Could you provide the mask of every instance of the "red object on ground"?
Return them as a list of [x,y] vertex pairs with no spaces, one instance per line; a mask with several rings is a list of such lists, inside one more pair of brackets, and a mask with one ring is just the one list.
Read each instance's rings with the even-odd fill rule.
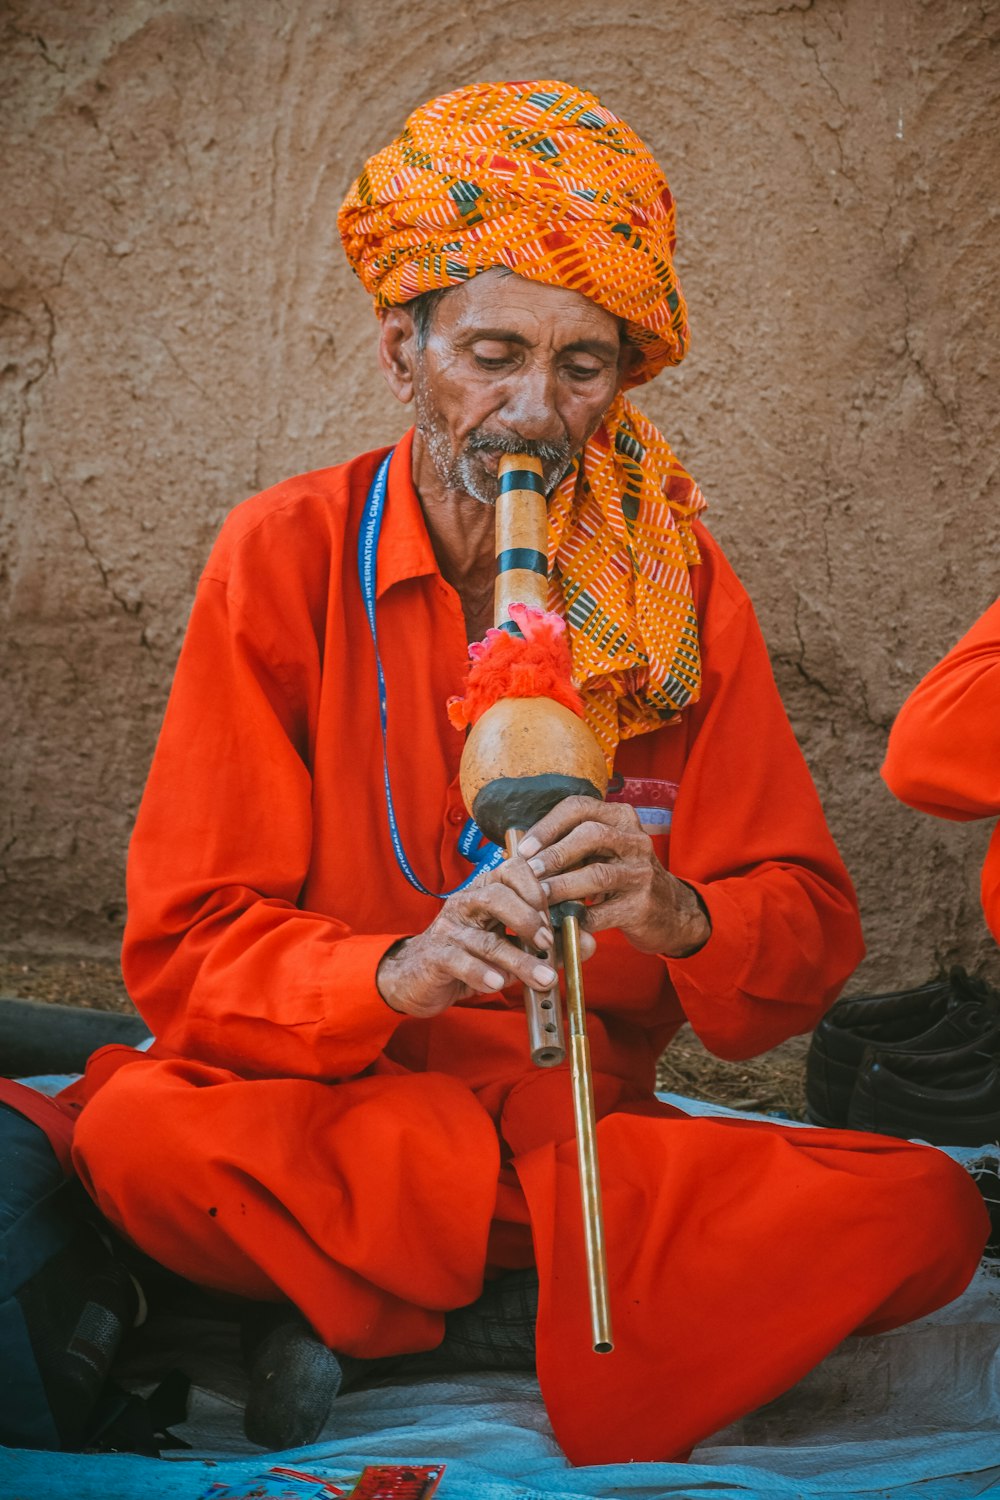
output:
[[364,1469],[358,1482],[350,1492],[349,1500],[428,1500],[437,1490],[445,1465],[397,1465],[368,1466]]
[[[921,681],[904,703],[891,730],[882,776],[897,798],[920,811],[959,821],[1000,816],[1000,602],[996,601],[938,664]],[[996,825],[982,871],[981,892],[986,920],[995,938],[1000,942],[1000,824]]]
[[[979,1191],[955,1163],[934,1149],[843,1132],[688,1118],[653,1099],[657,1058],[685,1018],[717,1055],[747,1058],[814,1024],[862,955],[856,900],[780,702],[749,600],[709,533],[698,529],[704,563],[693,572],[702,630],[704,694],[683,716],[619,746],[615,770],[655,808],[651,785],[680,788],[653,849],[704,898],[714,929],[703,949],[685,960],[639,953],[618,933],[602,934],[587,968],[587,994],[616,1346],[612,1355],[591,1355],[571,1094],[567,1070],[531,1066],[520,991],[473,998],[428,1021],[397,1015],[378,995],[375,968],[390,943],[429,925],[441,904],[411,888],[397,865],[387,824],[374,660],[356,570],[356,537],[378,454],[288,482],[236,509],[202,577],[131,848],[124,970],[130,992],[159,1040],[150,1054],[107,1047],[90,1061],[73,1152],[85,1183],[113,1222],[157,1259],[193,1280],[260,1299],[291,1298],[333,1349],[365,1357],[431,1348],[442,1338],[444,1312],[476,1298],[485,1274],[537,1262],[541,1287],[537,1342],[541,1389],[559,1442],[575,1464],[681,1457],[701,1438],[785,1390],[853,1329],[891,1327],[953,1298],[971,1277],[989,1228]],[[379,636],[387,684],[389,769],[404,846],[426,884],[448,889],[468,871],[455,839],[466,817],[458,776],[462,742],[444,707],[463,687],[467,652],[461,601],[439,575],[410,476],[409,440],[391,462],[377,577]]]

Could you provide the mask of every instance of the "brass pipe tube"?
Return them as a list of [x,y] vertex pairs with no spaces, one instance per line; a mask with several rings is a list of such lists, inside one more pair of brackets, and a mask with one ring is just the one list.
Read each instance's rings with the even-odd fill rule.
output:
[[572,1088],[582,1204],[587,1275],[594,1352],[607,1353],[613,1349],[608,1287],[601,1187],[597,1149],[595,1111],[583,989],[578,915],[571,908],[563,912],[561,927],[566,984]]

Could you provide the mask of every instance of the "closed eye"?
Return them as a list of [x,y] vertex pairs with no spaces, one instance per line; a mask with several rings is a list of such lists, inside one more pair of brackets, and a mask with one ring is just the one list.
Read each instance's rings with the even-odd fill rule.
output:
[[475,364],[480,368],[486,370],[499,370],[508,367],[512,362],[512,357],[508,355],[502,356],[486,356],[474,353]]

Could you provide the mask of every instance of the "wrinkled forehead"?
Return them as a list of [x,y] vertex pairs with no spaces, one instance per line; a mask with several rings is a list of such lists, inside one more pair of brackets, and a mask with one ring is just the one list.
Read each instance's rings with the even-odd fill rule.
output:
[[439,294],[433,308],[433,327],[443,336],[463,342],[470,338],[511,336],[530,343],[543,342],[556,347],[596,344],[617,353],[624,337],[625,321],[576,290],[531,281],[503,268],[493,268]]

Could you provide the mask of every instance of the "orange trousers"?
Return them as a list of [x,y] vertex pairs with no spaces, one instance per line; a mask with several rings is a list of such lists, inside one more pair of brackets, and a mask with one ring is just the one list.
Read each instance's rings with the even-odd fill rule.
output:
[[442,1074],[367,1077],[335,1085],[293,1079],[252,1081],[207,1065],[137,1057],[116,1068],[86,1105],[77,1125],[73,1157],[89,1191],[112,1222],[152,1257],[197,1283],[256,1299],[291,1299],[331,1348],[370,1357],[433,1347],[443,1335],[443,1311],[473,1301],[490,1270],[535,1259],[541,1282],[536,1354],[541,1388],[556,1437],[574,1464],[680,1459],[710,1434],[787,1389],[851,1332],[879,1332],[923,1315],[959,1295],[974,1272],[990,1227],[979,1192],[963,1170],[938,1150],[880,1137],[747,1121],[690,1117],[657,1102],[605,1115],[598,1125],[615,1350],[592,1354],[574,1141],[512,1145],[467,1085]]

